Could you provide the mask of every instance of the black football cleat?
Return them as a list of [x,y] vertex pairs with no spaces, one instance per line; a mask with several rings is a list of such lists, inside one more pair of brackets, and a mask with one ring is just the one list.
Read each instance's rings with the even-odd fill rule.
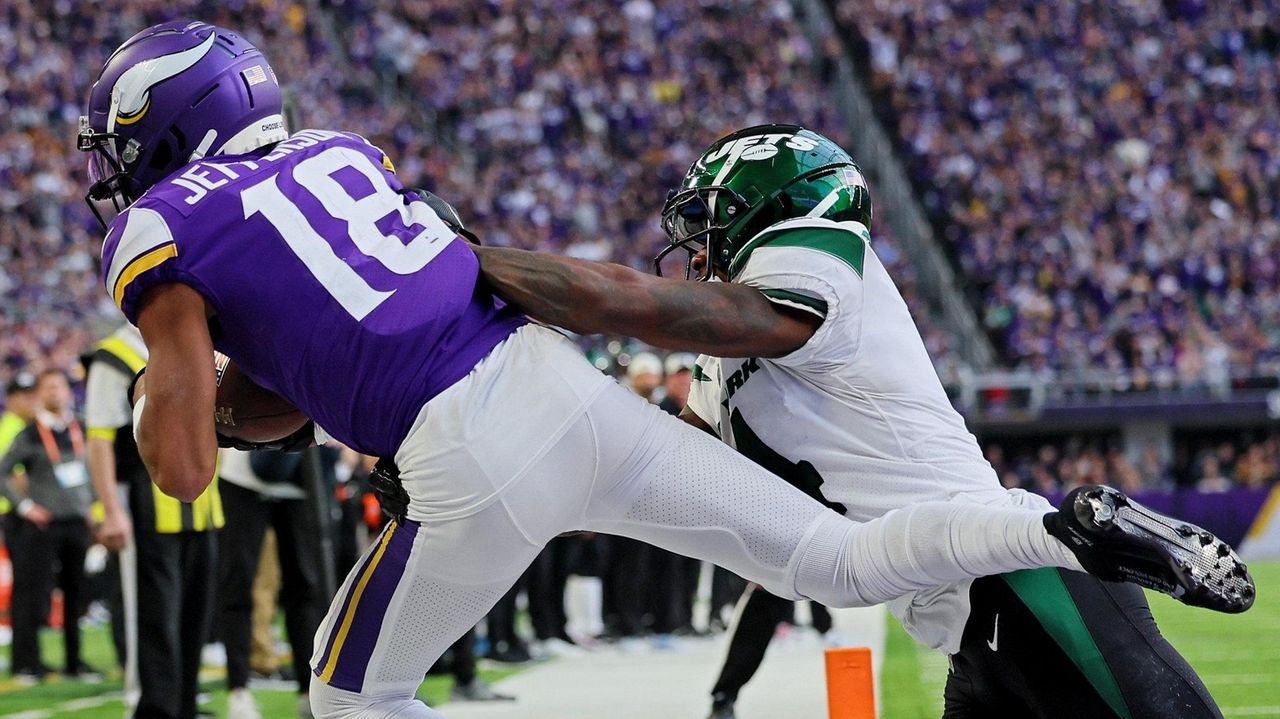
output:
[[1168,594],[1185,604],[1228,613],[1243,613],[1254,604],[1256,588],[1246,566],[1227,544],[1202,528],[1161,514],[1132,501],[1120,491],[1107,486],[1088,486],[1075,489],[1065,497],[1057,512],[1045,515],[1045,526],[1052,535],[1065,543],[1088,572],[1103,580],[1129,582]]
[[736,719],[736,716],[733,703],[717,707],[713,707],[711,714],[709,715],[709,719]]

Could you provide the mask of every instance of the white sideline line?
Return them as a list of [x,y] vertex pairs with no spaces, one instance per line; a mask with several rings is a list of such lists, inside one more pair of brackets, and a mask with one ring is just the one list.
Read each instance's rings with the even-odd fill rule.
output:
[[71,712],[94,708],[122,700],[123,696],[120,692],[111,692],[101,695],[71,700],[43,709],[31,710],[5,715],[6,719],[49,719],[64,712]]
[[1224,716],[1260,716],[1275,717],[1280,716],[1280,705],[1272,706],[1259,706],[1228,708],[1223,710]]

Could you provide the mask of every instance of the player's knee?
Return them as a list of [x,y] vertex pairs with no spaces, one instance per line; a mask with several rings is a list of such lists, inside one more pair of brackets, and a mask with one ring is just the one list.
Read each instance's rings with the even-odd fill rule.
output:
[[368,702],[360,702],[360,695],[335,688],[317,679],[313,679],[310,684],[309,691],[309,701],[312,713],[315,719],[354,719],[368,708]]
[[856,575],[852,561],[855,524],[832,512],[826,512],[818,519],[801,551],[795,574],[795,593],[802,597],[833,608],[864,607],[878,602],[867,599]]

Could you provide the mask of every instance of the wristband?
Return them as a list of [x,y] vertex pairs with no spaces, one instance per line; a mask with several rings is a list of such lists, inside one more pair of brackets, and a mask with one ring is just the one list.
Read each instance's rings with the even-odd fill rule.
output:
[[133,408],[132,413],[132,430],[135,443],[139,442],[139,430],[140,422],[145,404],[146,398],[145,393],[137,402]]
[[131,380],[127,390],[127,398],[131,408],[134,406],[134,397],[136,388],[140,380],[146,372],[146,367],[144,366],[135,373]]
[[23,498],[16,506],[16,511],[19,516],[24,517],[35,504],[31,498]]

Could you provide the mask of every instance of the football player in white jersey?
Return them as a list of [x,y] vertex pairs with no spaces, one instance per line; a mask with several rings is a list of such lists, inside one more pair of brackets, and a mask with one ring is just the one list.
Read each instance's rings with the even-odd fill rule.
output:
[[[871,201],[862,173],[846,153],[825,137],[795,126],[770,125],[743,129],[718,140],[701,155],[663,210],[662,222],[671,242],[657,263],[679,249],[686,272],[708,282],[697,292],[680,290],[680,283],[619,267],[505,249],[476,248],[490,285],[532,316],[575,331],[629,334],[659,346],[690,350],[735,339],[736,357],[700,356],[685,417],[836,511],[860,523],[919,502],[939,501],[1051,511],[1047,499],[1003,487],[943,390],[903,299],[870,246]],[[945,716],[1128,717],[1215,717],[1221,714],[1194,672],[1158,633],[1140,589],[1122,579],[1173,594],[1186,602],[1237,613],[1252,605],[1254,587],[1233,552],[1201,529],[1147,510],[1107,487],[1072,491],[1059,514],[1046,514],[1046,527],[1075,550],[1083,565],[1100,578],[1057,568],[1028,570],[912,592],[889,604],[913,637],[952,656]],[[748,601],[713,701],[713,718],[732,718],[735,696],[761,660],[778,613],[768,603],[781,601],[758,589]],[[778,312],[799,319],[813,329],[799,342],[778,342],[767,321]],[[1101,561],[1098,548],[1131,541],[1144,553],[1126,562]],[[757,317],[735,297],[758,294]]]

